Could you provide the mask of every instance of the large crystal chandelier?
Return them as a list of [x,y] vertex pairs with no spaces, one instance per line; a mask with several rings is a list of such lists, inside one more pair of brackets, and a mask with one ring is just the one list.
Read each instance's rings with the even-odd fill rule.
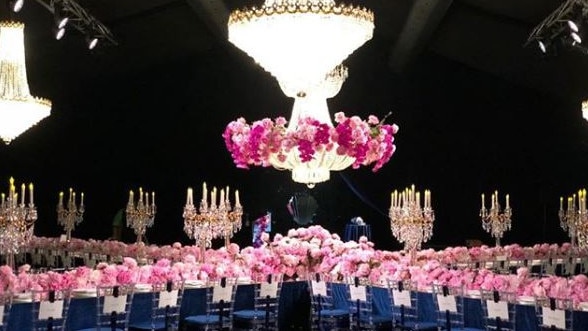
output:
[[6,144],[10,143],[13,139],[50,114],[51,102],[45,99],[34,97],[30,94],[26,72],[24,42],[24,24],[15,22],[0,22],[0,137]]
[[234,11],[230,15],[228,23],[229,41],[250,55],[262,67],[276,78],[282,86],[300,93],[308,93],[307,88],[323,80],[325,76],[359,47],[372,38],[374,14],[369,10],[349,5],[337,5],[334,0],[266,0],[261,7]]
[[333,125],[326,100],[336,95],[347,77],[347,68],[341,64],[353,51],[372,38],[374,13],[366,9],[347,5],[338,5],[332,0],[266,0],[261,7],[235,11],[230,15],[228,24],[229,41],[253,57],[258,64],[275,77],[284,93],[295,100],[290,120],[286,128],[284,119],[280,117],[274,122],[267,119],[248,125],[243,118],[229,124],[223,136],[237,166],[246,169],[248,165],[273,166],[280,170],[291,170],[293,181],[306,184],[311,187],[330,178],[330,171],[342,170],[352,165],[354,168],[376,162],[374,172],[388,161],[395,148],[392,135],[396,133],[397,127],[383,124],[373,115],[368,122],[362,121],[355,116],[347,119],[343,113],[336,114],[337,128]]

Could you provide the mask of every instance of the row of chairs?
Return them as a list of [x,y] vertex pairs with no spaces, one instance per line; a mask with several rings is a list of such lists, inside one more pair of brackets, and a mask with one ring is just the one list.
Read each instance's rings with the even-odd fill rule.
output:
[[[489,291],[481,291],[480,298],[484,316],[483,321],[474,327],[466,323],[467,308],[464,303],[465,292],[463,287],[432,286],[431,292],[436,306],[437,320],[425,320],[419,310],[419,291],[409,282],[387,282],[375,285],[369,283],[367,279],[349,278],[341,282],[331,282],[321,275],[316,275],[309,281],[312,303],[312,330],[458,330],[474,331],[491,330],[516,330],[516,297],[513,293]],[[559,299],[537,298],[535,309],[539,323],[538,330],[560,330],[569,331],[573,330],[573,312],[571,300]],[[379,290],[385,290],[388,294],[391,311],[378,311],[374,302],[379,296],[373,294]]]
[[[182,330],[278,330],[278,306],[282,281],[281,275],[269,275],[262,281],[254,282],[254,301],[251,307],[233,311],[236,289],[238,284],[236,279],[224,278],[220,280],[207,282],[204,286],[206,293],[206,307],[204,311],[189,314],[180,321],[180,314],[185,282],[179,281],[156,285],[151,288],[151,317],[142,321],[129,321],[135,289],[134,285],[122,286],[101,286],[96,288],[96,318],[95,323],[70,331],[91,331],[95,330],[124,331],[162,330],[166,331],[179,330],[182,325]],[[66,329],[69,308],[72,296],[71,291],[62,290],[58,291],[35,291],[31,292],[32,308],[32,331],[58,331]],[[0,321],[0,330],[6,330],[13,301],[12,295],[2,295]]]

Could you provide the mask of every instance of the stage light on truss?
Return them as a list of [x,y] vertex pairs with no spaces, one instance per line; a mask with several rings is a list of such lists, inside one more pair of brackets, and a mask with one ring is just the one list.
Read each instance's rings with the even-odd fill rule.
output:
[[60,29],[65,28],[69,20],[69,16],[66,14],[64,9],[60,7],[56,7],[54,10],[54,15],[55,23],[58,29]]
[[544,42],[540,40],[538,42],[538,46],[542,53],[547,53],[547,48]]
[[567,21],[568,27],[569,27],[571,31],[578,33],[579,31],[579,29],[577,25],[574,21],[570,20]]
[[10,4],[11,10],[16,13],[17,12],[19,12],[22,8],[24,4],[24,0],[13,0],[15,1],[11,1]]
[[56,40],[61,40],[64,36],[66,31],[65,27],[60,28],[56,27],[54,29],[54,36]]
[[574,41],[574,43],[580,44],[582,43],[582,39],[579,34],[575,32],[571,32],[570,36],[571,36]]
[[99,40],[98,39],[96,36],[87,36],[86,39],[86,43],[89,50],[90,50],[94,49],[97,45]]

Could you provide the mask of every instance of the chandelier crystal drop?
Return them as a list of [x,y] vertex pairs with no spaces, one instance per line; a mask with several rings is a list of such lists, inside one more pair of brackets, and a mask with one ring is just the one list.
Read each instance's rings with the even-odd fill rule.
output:
[[230,14],[228,25],[229,41],[248,54],[262,67],[276,78],[280,84],[294,90],[298,93],[308,92],[307,89],[318,82],[322,82],[325,76],[359,47],[372,38],[374,26],[374,13],[366,9],[349,5],[338,5],[332,0],[266,0],[260,8],[237,10]]
[[24,35],[24,24],[16,22],[0,22],[0,137],[6,144],[10,143],[13,139],[37,123],[44,118],[50,115],[51,104],[50,100],[34,97],[30,93],[27,78],[25,62]]

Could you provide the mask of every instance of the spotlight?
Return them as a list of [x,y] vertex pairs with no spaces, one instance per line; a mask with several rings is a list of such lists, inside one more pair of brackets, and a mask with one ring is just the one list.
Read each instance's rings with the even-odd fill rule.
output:
[[538,46],[542,52],[542,53],[546,53],[547,51],[547,49],[545,43],[542,42],[544,41],[539,40],[538,42]]
[[65,34],[65,29],[64,27],[60,28],[56,27],[54,30],[54,35],[56,40],[61,40]]
[[60,29],[65,28],[69,20],[69,18],[65,13],[65,12],[62,8],[58,7],[57,6],[54,10],[54,15],[56,27]]
[[98,38],[94,36],[91,37],[87,36],[86,39],[87,46],[89,50],[91,50],[95,48],[98,43]]
[[15,13],[20,11],[22,8],[24,4],[24,0],[15,0],[10,3],[11,8]]
[[567,23],[569,28],[574,32],[578,33],[579,31],[579,29],[576,23],[570,20],[568,20]]
[[581,44],[582,42],[582,40],[578,33],[574,32],[573,32],[570,34],[575,43]]

